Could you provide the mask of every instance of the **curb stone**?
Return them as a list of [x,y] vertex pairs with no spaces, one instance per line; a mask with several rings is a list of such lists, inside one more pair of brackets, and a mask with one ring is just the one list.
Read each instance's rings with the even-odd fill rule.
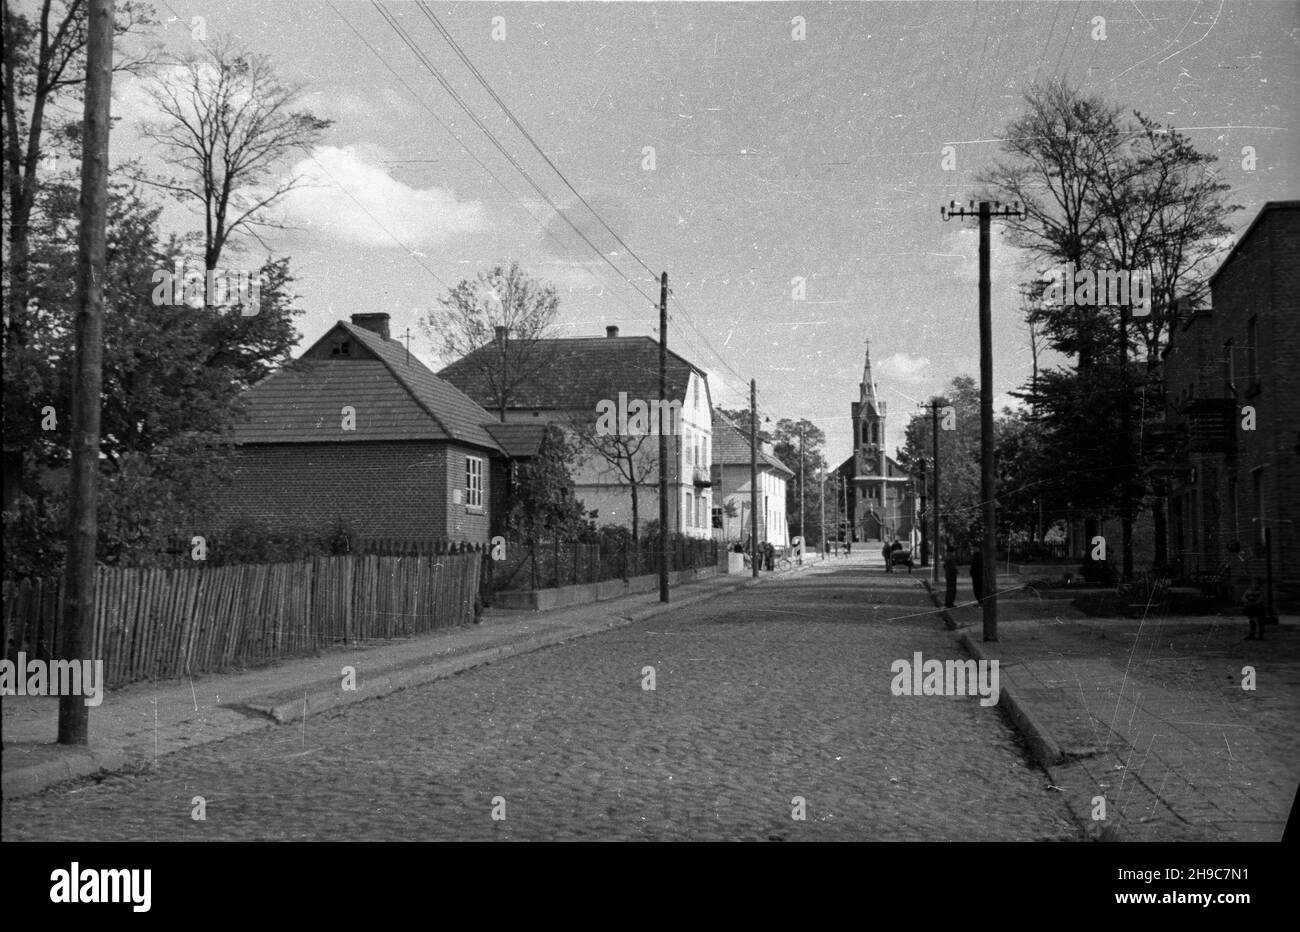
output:
[[[1058,743],[1047,729],[1034,715],[1011,683],[1000,683],[999,707],[1003,707],[1017,729],[1028,743],[1035,760],[1045,768],[1065,763],[1066,756]],[[986,659],[984,652],[968,632],[962,631],[957,640],[977,662]],[[946,609],[941,609],[940,614],[949,630],[957,630],[958,626]],[[939,608],[939,600],[928,580],[922,580],[935,605]]]

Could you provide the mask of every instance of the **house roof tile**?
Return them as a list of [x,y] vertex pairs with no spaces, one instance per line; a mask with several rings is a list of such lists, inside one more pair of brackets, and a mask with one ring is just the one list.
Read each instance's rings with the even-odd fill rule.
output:
[[[616,401],[620,392],[626,392],[629,399],[656,400],[659,396],[659,342],[650,336],[547,339],[528,343],[528,369],[535,373],[511,389],[510,409],[591,410],[602,400]],[[440,371],[438,376],[453,384],[484,407],[494,408],[496,403],[488,372],[500,351],[494,343],[465,356]],[[684,402],[692,371],[704,378],[706,374],[670,349],[667,354],[667,396]]]
[[[239,444],[301,442],[354,442],[392,440],[452,440],[497,451],[502,449],[484,425],[492,420],[492,416],[455,387],[436,376],[417,359],[408,357],[401,344],[341,320],[299,358],[249,389],[246,412],[234,429],[234,441]],[[352,358],[324,358],[312,355],[315,348],[342,331],[368,351]],[[343,406],[355,408],[355,430],[341,430]]]
[[[751,446],[748,434],[714,408],[712,422],[712,463],[718,465],[750,464],[751,460]],[[758,454],[759,465],[770,467],[787,476],[794,476],[794,472],[775,456],[760,450]]]

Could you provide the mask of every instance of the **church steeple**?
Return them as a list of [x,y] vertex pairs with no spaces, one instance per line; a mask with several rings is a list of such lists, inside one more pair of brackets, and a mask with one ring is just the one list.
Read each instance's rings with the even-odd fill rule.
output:
[[883,418],[885,412],[883,404],[876,397],[876,385],[873,379],[870,355],[870,338],[864,341],[866,346],[863,375],[860,387],[859,409],[864,418],[875,416]]
[[870,340],[867,339],[859,401],[852,407],[855,423],[855,440],[858,475],[885,475],[885,404],[878,399],[872,374],[870,354]]

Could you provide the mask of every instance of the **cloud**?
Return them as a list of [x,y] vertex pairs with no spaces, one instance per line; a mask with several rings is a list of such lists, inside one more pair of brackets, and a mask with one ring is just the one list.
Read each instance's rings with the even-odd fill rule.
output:
[[415,188],[398,181],[373,162],[374,152],[353,147],[325,147],[318,147],[311,156],[299,162],[292,171],[304,179],[304,185],[290,193],[283,201],[284,218],[290,225],[306,227],[315,234],[323,232],[345,242],[368,246],[395,246],[394,237],[409,247],[434,246],[464,235],[485,230],[488,226],[483,205],[474,201],[459,201],[452,190],[438,187]]
[[916,384],[926,381],[929,377],[927,371],[931,365],[928,357],[914,356],[904,353],[895,353],[878,363],[877,367],[881,377],[891,381],[909,384]]

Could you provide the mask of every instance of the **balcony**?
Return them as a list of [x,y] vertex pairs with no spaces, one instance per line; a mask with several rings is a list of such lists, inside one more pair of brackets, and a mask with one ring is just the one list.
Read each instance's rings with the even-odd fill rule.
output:
[[712,487],[711,475],[711,471],[709,467],[696,466],[691,469],[694,487]]

